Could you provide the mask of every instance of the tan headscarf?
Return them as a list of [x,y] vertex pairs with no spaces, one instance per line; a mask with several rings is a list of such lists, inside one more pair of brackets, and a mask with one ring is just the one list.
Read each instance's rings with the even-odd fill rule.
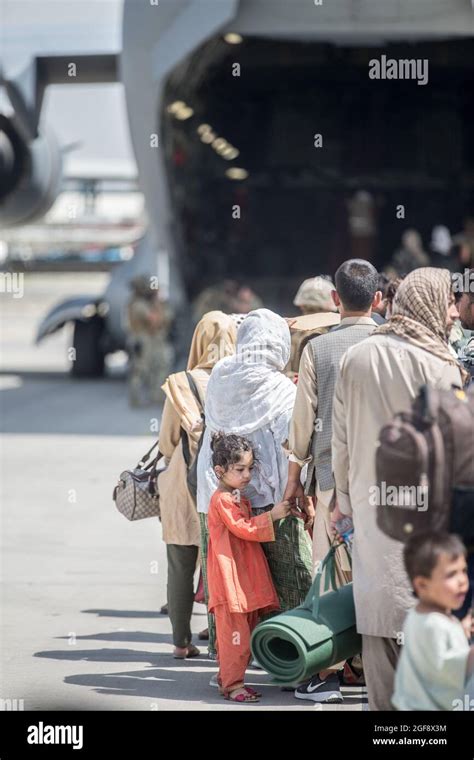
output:
[[393,304],[391,319],[383,325],[377,328],[373,334],[394,334],[427,351],[459,369],[462,375],[466,374],[459,363],[449,350],[446,332],[446,321],[448,306],[453,287],[449,270],[431,267],[423,267],[414,270],[408,274],[398,287]]
[[234,353],[236,344],[236,334],[235,323],[231,316],[221,311],[212,311],[205,314],[198,323],[195,329],[191,343],[187,366],[187,370],[200,369],[211,369],[218,360]]
[[[203,370],[209,373],[218,360],[236,352],[236,330],[233,318],[221,311],[212,311],[205,314],[196,325],[191,343],[187,366],[187,371],[198,370]],[[181,423],[195,444],[198,441],[202,431],[201,410],[189,385],[188,379],[185,372],[179,372],[169,376],[162,387],[164,392],[181,418]]]

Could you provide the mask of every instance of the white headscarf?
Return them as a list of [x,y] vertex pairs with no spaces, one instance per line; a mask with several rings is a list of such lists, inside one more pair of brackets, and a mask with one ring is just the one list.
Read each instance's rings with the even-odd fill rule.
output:
[[199,512],[207,512],[211,495],[219,485],[212,467],[211,434],[220,430],[248,437],[255,451],[260,464],[253,471],[251,483],[245,492],[254,507],[259,508],[280,500],[287,481],[288,463],[282,444],[286,441],[297,388],[282,372],[289,360],[291,339],[288,325],[282,317],[266,309],[259,309],[249,313],[238,329],[236,354],[220,360],[212,370],[207,390],[205,407],[206,427],[198,463],[198,482],[197,507]]
[[295,386],[282,372],[289,360],[291,344],[291,339],[288,325],[282,317],[267,309],[259,309],[249,313],[238,329],[236,353],[219,361],[212,370],[208,386],[206,402],[206,425],[213,431],[222,430],[245,436],[269,423],[294,403],[295,393]]

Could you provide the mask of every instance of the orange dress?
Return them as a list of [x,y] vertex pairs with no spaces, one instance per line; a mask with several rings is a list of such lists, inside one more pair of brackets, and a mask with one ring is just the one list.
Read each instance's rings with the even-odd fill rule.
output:
[[268,512],[252,518],[250,502],[241,495],[239,504],[231,493],[216,490],[211,498],[208,516],[209,537],[208,558],[209,612],[221,605],[226,605],[230,613],[246,613],[257,611],[266,612],[280,608],[278,597],[275,590],[265,555],[259,543],[274,541],[275,537],[272,518]]
[[259,543],[275,540],[273,522],[268,512],[256,517],[251,516],[250,502],[241,496],[238,503],[231,493],[216,490],[211,498],[208,516],[209,535],[208,564],[209,610],[215,613],[219,667],[218,682],[225,695],[244,684],[245,673],[251,654],[250,644],[252,632],[258,622],[260,612],[264,612],[279,609],[279,602],[263,550]]

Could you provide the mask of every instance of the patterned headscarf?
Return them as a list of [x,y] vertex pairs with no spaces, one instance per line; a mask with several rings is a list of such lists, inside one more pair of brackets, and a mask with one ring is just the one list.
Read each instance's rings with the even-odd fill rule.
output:
[[394,334],[431,353],[446,362],[455,366],[463,373],[461,366],[449,349],[446,331],[446,321],[449,302],[453,288],[449,270],[430,267],[423,267],[414,270],[407,275],[398,288],[394,299],[391,318],[383,325],[377,328],[373,334]]

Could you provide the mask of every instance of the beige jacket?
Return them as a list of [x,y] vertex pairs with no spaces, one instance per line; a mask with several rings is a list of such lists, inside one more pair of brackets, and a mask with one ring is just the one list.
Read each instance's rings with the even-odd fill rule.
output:
[[397,412],[408,411],[421,386],[426,383],[440,389],[449,389],[452,384],[461,386],[461,378],[458,368],[400,338],[390,335],[380,335],[367,338],[347,351],[342,360],[340,373],[335,392],[333,412],[332,460],[339,505],[342,512],[352,515],[354,523],[353,573],[357,628],[360,633],[374,636],[396,638],[401,631],[406,611],[415,603],[403,565],[402,544],[385,536],[376,526],[376,506],[371,506],[370,499],[373,492],[368,489],[376,485],[375,460],[376,445],[380,430]]
[[[160,505],[163,539],[167,544],[190,545],[200,546],[200,525],[195,503],[187,487],[187,471],[182,449],[181,436],[181,421],[179,415],[167,396],[164,406],[159,435],[159,449],[164,455],[168,467],[158,476],[158,487],[160,495]],[[193,369],[191,373],[197,385],[202,399],[205,396],[210,370],[204,369]],[[190,439],[190,450],[192,458],[196,452],[196,445]]]

